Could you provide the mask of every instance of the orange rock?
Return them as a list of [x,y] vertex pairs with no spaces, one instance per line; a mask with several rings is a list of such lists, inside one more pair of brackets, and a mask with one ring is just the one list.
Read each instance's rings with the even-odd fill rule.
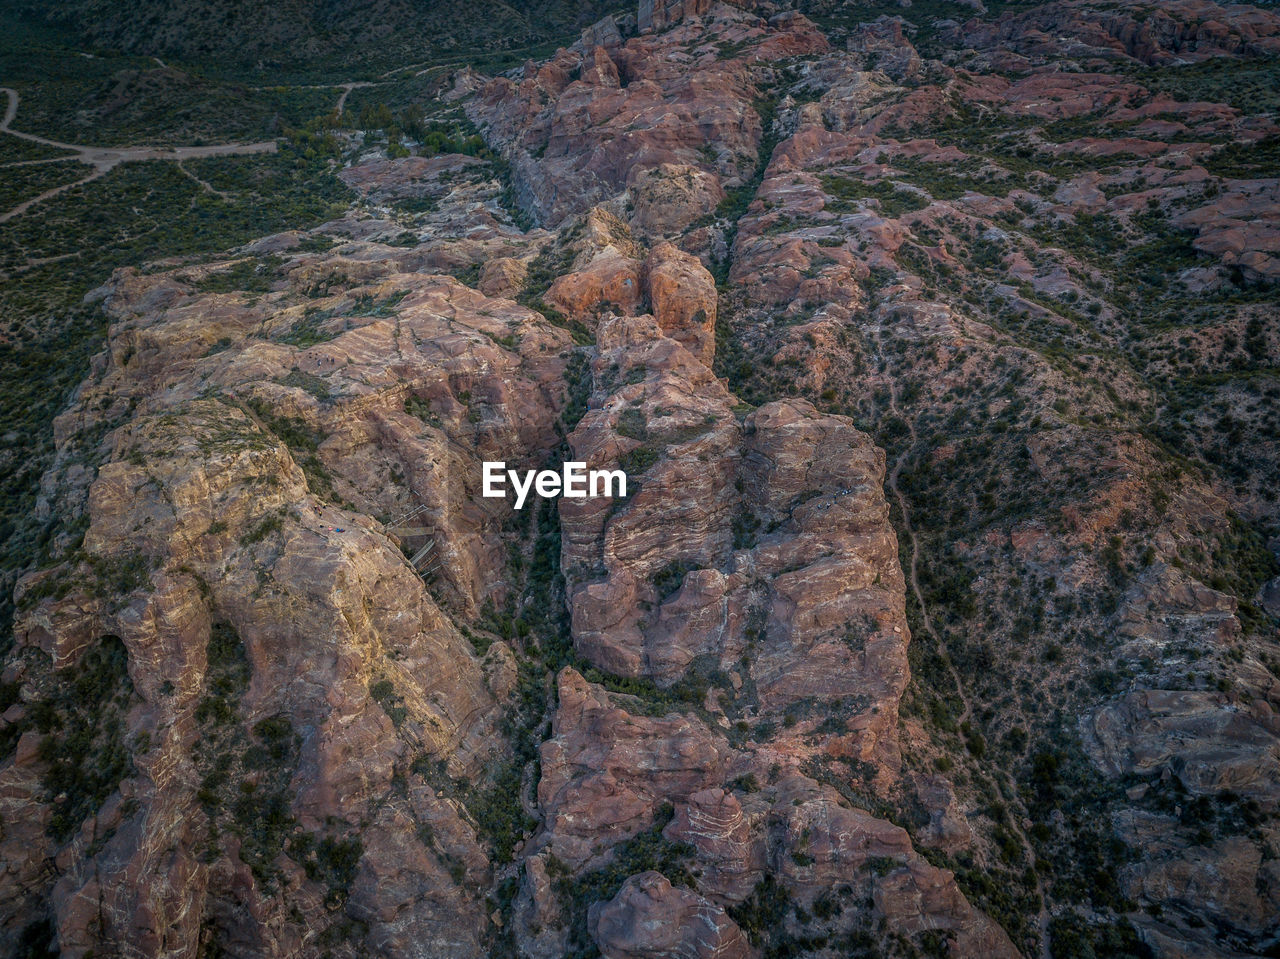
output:
[[642,296],[640,263],[611,250],[593,259],[588,266],[576,272],[563,275],[553,282],[545,297],[549,304],[574,317],[583,318],[610,311],[630,316],[637,312]]
[[715,327],[718,297],[713,278],[698,259],[665,242],[654,247],[645,266],[644,279],[652,311],[663,333],[675,340],[708,367],[712,365],[715,347]]
[[655,236],[677,235],[695,221],[712,213],[725,196],[717,174],[686,164],[663,163],[651,168],[637,168],[630,177],[628,184],[633,206],[631,222],[639,231]]

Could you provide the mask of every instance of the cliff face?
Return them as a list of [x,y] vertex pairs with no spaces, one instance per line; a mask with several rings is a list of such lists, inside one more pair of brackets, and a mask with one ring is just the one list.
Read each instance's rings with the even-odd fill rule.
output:
[[[543,225],[551,227],[631,188],[661,235],[679,234],[715,207],[722,188],[740,186],[752,178],[764,130],[754,106],[770,62],[824,52],[828,42],[809,21],[791,14],[771,23],[738,7],[719,3],[711,5],[684,4],[706,14],[671,20],[660,33],[642,35],[620,46],[597,47],[585,54],[562,51],[544,65],[530,64],[519,79],[499,77],[487,84],[467,106],[468,112],[510,157],[518,197]],[[742,55],[723,56],[738,49]]]
[[[0,941],[15,950],[52,935],[63,956],[636,956],[1258,954],[1280,936],[1280,750],[1275,515],[1278,235],[1274,116],[1234,99],[1220,72],[1272,70],[1280,19],[1256,7],[1059,3],[962,24],[859,19],[821,4],[807,17],[743,4],[642,3],[637,37],[597,24],[579,45],[512,75],[458,84],[465,109],[505,159],[512,196],[540,228],[514,226],[489,165],[461,156],[358,162],[341,175],[363,198],[345,217],[305,234],[278,234],[218,258],[123,270],[95,294],[112,320],[107,348],[57,424],[59,461],[44,481],[42,508],[67,515],[53,565],[24,577],[0,720]],[[529,469],[570,459],[629,473],[627,498],[534,503],[523,511],[479,494],[483,461]]]
[[[27,652],[10,671],[32,689],[108,646],[123,646],[133,696],[110,710],[119,742],[103,744],[89,721],[37,718],[17,742],[18,761],[4,771],[9,787],[35,803],[23,815],[30,827],[53,825],[56,841],[35,835],[7,836],[6,862],[41,869],[57,855],[70,858],[51,893],[65,954],[130,946],[145,954],[189,954],[213,933],[256,955],[291,954],[333,925],[326,903],[367,924],[369,941],[393,953],[425,938],[435,952],[481,955],[482,904],[449,876],[454,863],[477,884],[489,865],[470,825],[424,781],[404,778],[414,763],[470,779],[504,755],[498,726],[516,680],[512,651],[500,641],[479,657],[438,603],[472,611],[501,594],[505,553],[500,518],[477,497],[481,456],[537,461],[554,440],[567,335],[510,301],[491,301],[447,277],[422,273],[383,246],[355,243],[336,256],[300,256],[281,263],[264,296],[199,293],[225,263],[147,276],[121,274],[103,294],[117,321],[99,373],[58,427],[67,436],[107,435],[103,461],[86,492],[87,530],[66,565],[27,582],[25,595],[53,593],[23,613],[16,631]],[[124,747],[130,756],[114,797],[84,823],[67,818],[47,784],[48,760],[64,770],[70,792],[100,773],[105,751]],[[431,530],[434,597],[379,521],[410,509],[426,507],[407,524]]]

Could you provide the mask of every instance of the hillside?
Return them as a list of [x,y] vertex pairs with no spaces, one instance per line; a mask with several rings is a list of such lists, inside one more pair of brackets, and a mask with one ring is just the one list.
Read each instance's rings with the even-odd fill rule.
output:
[[[1272,8],[1197,0],[897,5],[643,0],[634,13],[511,69],[442,60],[359,84],[340,73],[271,93],[297,120],[259,134],[270,108],[248,84],[229,112],[205,120],[170,91],[108,109],[93,83],[23,74],[13,125],[141,143],[273,136],[274,152],[119,162],[0,224],[8,324],[0,354],[15,421],[4,527],[12,616],[0,683],[0,952],[17,956],[766,957],[1237,957],[1274,955],[1280,937],[1280,16]],[[628,475],[626,497],[498,499],[483,494],[485,462],[525,472],[578,461]],[[7,138],[14,202],[63,185],[74,147]],[[135,30],[100,70],[181,71],[203,94],[239,83],[213,70],[143,64]],[[352,15],[319,6],[293,19],[314,39]],[[447,41],[463,49],[495,24],[469,12]],[[555,7],[566,26],[599,12]]]
[[609,0],[369,0],[359,3],[341,3],[330,0],[288,0],[284,3],[236,0],[169,0],[121,3],[92,0],[58,3],[6,0],[4,7],[64,29],[89,47],[198,63],[207,68],[267,74],[345,70],[364,78],[371,72],[448,58],[459,60],[529,49],[570,36],[621,6]]

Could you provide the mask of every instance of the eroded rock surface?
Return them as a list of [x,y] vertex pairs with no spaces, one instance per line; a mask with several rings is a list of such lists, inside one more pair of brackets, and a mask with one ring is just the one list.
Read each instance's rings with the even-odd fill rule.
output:
[[[484,914],[473,896],[446,879],[455,860],[478,882],[490,869],[471,826],[429,788],[419,809],[382,809],[394,776],[404,777],[416,756],[432,757],[457,776],[473,776],[503,754],[496,732],[515,669],[501,643],[480,660],[439,604],[471,609],[501,586],[500,522],[475,497],[479,455],[515,452],[537,461],[549,446],[567,336],[524,308],[485,298],[448,277],[406,272],[391,250],[365,246],[369,260],[300,256],[281,266],[266,297],[199,293],[198,284],[225,264],[151,275],[120,273],[104,293],[117,322],[97,377],[58,425],[64,436],[81,436],[99,422],[107,458],[86,490],[87,527],[77,566],[47,571],[23,586],[29,597],[55,576],[72,585],[29,604],[16,626],[20,646],[46,654],[55,669],[74,669],[106,643],[123,643],[135,697],[125,718],[134,764],[116,796],[71,839],[76,863],[53,887],[59,939],[67,955],[127,942],[149,954],[182,953],[212,934],[260,954],[284,954],[333,924],[326,900],[365,924],[383,954],[483,954]],[[383,524],[415,502],[424,508],[413,521],[433,538],[440,567],[434,599]],[[335,889],[296,843],[327,851],[353,849],[348,888]],[[5,774],[22,790],[48,757],[43,753],[13,764]],[[205,844],[231,817],[250,832],[238,842]],[[12,862],[52,860],[53,844],[31,842]],[[28,654],[16,665],[18,679],[36,683],[43,670]],[[322,276],[343,276],[318,299],[299,296]],[[269,752],[295,764],[278,777],[259,765]],[[508,351],[494,341],[518,336],[522,351]],[[422,544],[424,533],[400,530],[406,544]]]
[[[578,44],[502,77],[461,71],[440,99],[473,119],[507,167],[457,155],[364,158],[339,174],[357,195],[351,212],[315,231],[276,234],[222,257],[119,271],[96,295],[112,322],[105,349],[57,425],[58,464],[44,479],[41,511],[68,516],[49,544],[50,563],[23,578],[0,715],[0,943],[15,947],[38,917],[66,955],[666,956],[860,955],[894,951],[976,957],[1152,951],[1159,956],[1261,954],[1280,936],[1276,481],[1278,477],[1275,116],[1244,103],[1222,76],[1268,77],[1280,24],[1268,9],[1203,2],[1052,3],[988,16],[980,3],[959,4],[948,23],[921,4],[863,24],[856,5],[811,4],[808,17],[766,3],[653,2],[587,28]],[[530,470],[570,458],[628,473],[627,497],[514,504],[481,496],[482,462]]]

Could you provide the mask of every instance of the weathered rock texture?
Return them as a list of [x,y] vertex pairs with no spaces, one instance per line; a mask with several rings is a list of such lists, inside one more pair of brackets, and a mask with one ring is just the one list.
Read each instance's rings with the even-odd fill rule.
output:
[[604,955],[628,959],[658,955],[687,956],[703,959],[747,959],[754,954],[741,930],[722,910],[688,890],[676,888],[660,873],[648,872],[630,878],[610,903],[593,905],[589,917],[593,935]]
[[[683,21],[683,11],[706,12],[709,4],[652,4],[655,26],[673,25],[662,33],[637,37],[616,48],[598,47],[584,53],[562,51],[544,65],[529,65],[520,81],[498,77],[468,107],[469,113],[508,155],[520,200],[549,228],[639,182],[645,182],[666,165],[699,171],[686,199],[679,208],[655,213],[649,200],[638,217],[646,229],[681,230],[706,211],[704,196],[750,178],[763,130],[751,102],[759,94],[753,63],[820,52],[828,47],[825,38],[802,16],[770,25],[754,14],[720,3],[713,5],[715,32],[709,35],[701,19]],[[740,55],[722,59],[716,43],[731,43],[744,48]]]
[[[360,204],[319,231],[273,235],[220,259],[119,271],[97,295],[112,322],[106,348],[57,425],[59,456],[39,508],[67,518],[20,587],[16,639],[0,677],[0,945],[54,941],[64,956],[692,956],[1266,954],[1280,935],[1280,647],[1276,632],[1279,467],[1276,120],[1234,91],[1247,80],[1270,91],[1280,19],[1267,9],[1202,2],[1057,3],[945,22],[922,3],[864,25],[856,5],[808,4],[813,20],[774,5],[651,1],[630,22],[601,21],[574,47],[505,77],[462,76],[451,93],[510,165],[509,193],[488,165],[457,155],[358,162],[341,171]],[[626,498],[513,503],[480,496],[484,460],[530,469],[570,458],[629,474]]]
[[[448,277],[409,272],[388,248],[362,247],[368,259],[298,256],[279,268],[274,291],[260,297],[196,292],[222,264],[148,276],[124,271],[103,292],[116,322],[97,376],[58,425],[68,439],[103,423],[107,458],[88,487],[83,547],[67,565],[26,581],[28,598],[56,576],[63,584],[52,597],[28,603],[17,625],[18,643],[29,651],[7,674],[33,684],[48,670],[31,656],[42,652],[55,670],[71,669],[112,636],[124,644],[134,693],[125,720],[133,767],[109,802],[74,833],[65,849],[24,832],[9,838],[7,884],[58,855],[72,858],[51,893],[64,955],[131,948],[139,955],[190,954],[209,937],[257,955],[285,955],[346,918],[362,922],[383,955],[483,955],[484,913],[475,896],[448,879],[451,862],[479,881],[489,866],[470,825],[420,778],[407,779],[408,803],[385,805],[393,781],[418,754],[469,778],[503,755],[497,723],[515,677],[509,651],[499,643],[481,661],[438,605],[440,596],[463,611],[501,593],[504,557],[499,518],[478,497],[479,456],[542,459],[549,447],[567,336],[521,306],[486,299]],[[411,523],[430,531],[440,564],[434,599],[381,523],[414,503],[426,508]],[[334,916],[324,908],[327,879],[293,843],[360,843]],[[52,757],[40,750],[5,768],[9,789],[31,794]],[[294,764],[277,782],[245,749],[262,751],[263,721]],[[229,772],[243,777],[225,800],[219,790]],[[299,292],[334,277],[318,300]],[[240,684],[226,677],[227,662],[244,664]],[[246,833],[223,832],[231,815]],[[67,440],[64,463],[74,461],[75,440]],[[235,788],[259,786],[234,803]],[[518,352],[494,343],[514,336]],[[244,860],[250,841],[261,859]]]

